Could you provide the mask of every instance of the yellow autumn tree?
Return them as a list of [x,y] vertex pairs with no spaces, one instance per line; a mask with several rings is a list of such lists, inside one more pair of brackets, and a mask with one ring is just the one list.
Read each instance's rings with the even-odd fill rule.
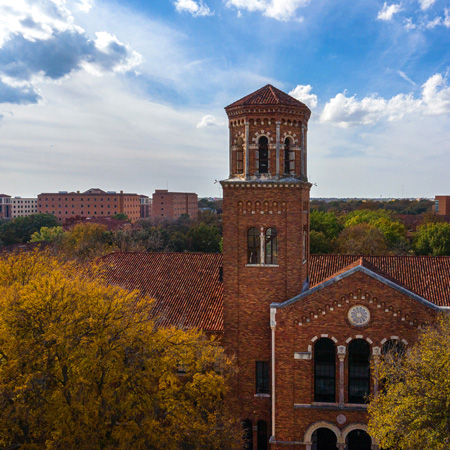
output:
[[175,329],[157,329],[149,318],[151,305],[149,300],[116,287],[106,286],[74,263],[63,262],[47,253],[13,254],[0,258],[0,448],[30,450],[171,449],[238,449],[241,443],[241,429],[224,408],[222,400],[227,391],[227,378],[233,368],[217,341],[205,338],[200,332]]
[[388,352],[377,365],[375,372],[382,389],[372,400],[369,406],[369,427],[371,436],[376,438],[381,448],[396,450],[448,450],[450,446],[450,316],[446,314],[439,317],[437,324],[423,331],[416,345],[404,354],[392,352]]

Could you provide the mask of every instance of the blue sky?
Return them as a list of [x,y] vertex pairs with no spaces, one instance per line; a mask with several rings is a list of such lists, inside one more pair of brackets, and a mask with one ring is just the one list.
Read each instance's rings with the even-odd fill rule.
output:
[[228,176],[227,120],[223,107],[270,82],[304,102],[313,110],[309,128],[309,174],[313,197],[417,197],[450,194],[448,171],[450,164],[450,2],[441,0],[375,1],[285,0],[138,0],[117,2],[102,0],[0,0],[0,192],[30,197],[46,191],[83,190],[93,187],[150,194],[157,188],[197,192],[200,196],[221,194],[217,181]]

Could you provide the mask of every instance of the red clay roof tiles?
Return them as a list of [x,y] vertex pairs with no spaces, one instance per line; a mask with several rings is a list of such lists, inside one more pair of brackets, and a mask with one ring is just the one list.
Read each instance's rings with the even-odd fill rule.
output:
[[301,107],[306,107],[306,105],[294,98],[269,84],[229,105],[225,109],[241,106],[252,105],[285,105]]
[[[207,331],[218,332],[223,331],[223,286],[221,279],[222,255],[207,253],[121,253],[117,252],[103,257],[105,279],[108,283],[121,286],[129,290],[139,290],[142,294],[157,299],[153,310],[156,323],[160,326],[177,326],[183,328],[197,328]],[[358,265],[362,265],[439,306],[450,306],[450,257],[408,256],[373,256],[333,255],[310,255],[310,278],[312,287]]]

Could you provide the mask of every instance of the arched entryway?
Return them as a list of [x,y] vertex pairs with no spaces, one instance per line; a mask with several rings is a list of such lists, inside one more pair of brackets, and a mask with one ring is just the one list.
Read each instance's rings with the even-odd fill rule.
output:
[[367,432],[361,429],[356,429],[351,431],[348,434],[346,438],[346,445],[345,450],[372,450],[372,442],[371,438]]
[[337,437],[335,433],[331,429],[327,428],[320,428],[315,430],[312,436],[312,450],[337,450]]

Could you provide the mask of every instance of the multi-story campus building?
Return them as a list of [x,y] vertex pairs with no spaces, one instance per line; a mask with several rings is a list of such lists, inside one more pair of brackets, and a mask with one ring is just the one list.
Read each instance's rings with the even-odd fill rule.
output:
[[11,200],[11,196],[4,194],[0,194],[0,219],[10,218],[11,216],[11,206],[10,202]]
[[309,195],[311,186],[307,177],[307,133],[310,110],[302,103],[269,85],[226,107],[230,130],[230,175],[223,182],[223,254],[175,253],[114,253],[104,258],[106,277],[110,283],[138,290],[155,300],[154,313],[156,324],[162,326],[195,327],[220,336],[228,354],[234,358],[238,369],[227,401],[237,417],[241,419],[246,435],[245,450],[375,450],[379,446],[368,434],[367,402],[379,389],[370,371],[381,355],[393,347],[406,348],[415,342],[421,329],[434,321],[438,312],[450,310],[450,257],[309,255]]
[[140,218],[147,218],[151,217],[152,205],[152,199],[149,197],[145,195],[140,195]]
[[82,193],[78,192],[69,192],[61,191],[57,193],[43,193],[38,196],[38,211],[41,213],[49,213],[53,214],[62,221],[68,218],[77,216],[86,217],[111,216],[120,213],[126,214],[132,223],[140,219],[140,200],[139,195],[132,193],[127,193],[111,191],[106,192],[100,189],[93,188]]
[[197,194],[193,193],[171,192],[167,190],[156,190],[153,195],[152,206],[152,217],[156,219],[176,220],[183,215],[188,215],[191,219],[196,220],[198,219],[198,199]]
[[30,198],[14,197],[10,199],[11,209],[11,217],[13,218],[25,216],[38,213],[38,203],[37,198]]

